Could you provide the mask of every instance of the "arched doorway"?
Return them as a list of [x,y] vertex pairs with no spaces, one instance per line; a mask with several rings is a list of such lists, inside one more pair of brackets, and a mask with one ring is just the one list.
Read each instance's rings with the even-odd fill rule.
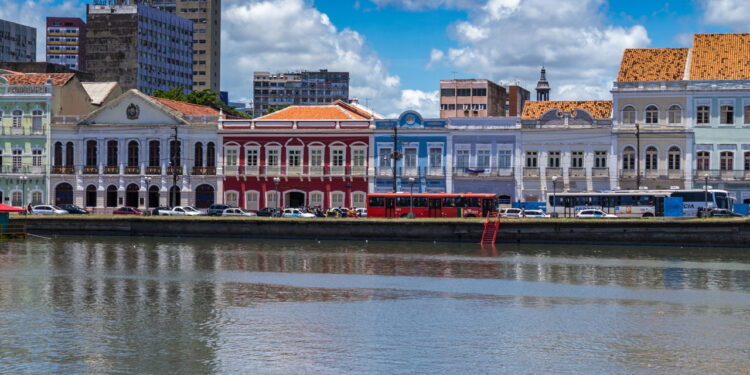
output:
[[139,185],[132,183],[134,184],[129,184],[126,188],[125,205],[132,207],[139,207],[138,197],[139,199]]
[[195,202],[196,208],[207,208],[215,202],[214,189],[212,186],[204,184],[205,185],[200,185],[195,189],[196,200]]
[[90,185],[86,188],[85,205],[87,207],[96,207],[97,194],[97,190],[96,186],[92,185]]
[[148,207],[152,208],[154,207],[158,207],[159,203],[159,187],[155,186],[151,186],[149,189],[148,194]]
[[73,188],[70,184],[66,183],[62,183],[57,186],[55,192],[55,205],[68,204],[73,204]]
[[111,185],[107,187],[106,196],[106,207],[116,207],[117,205],[117,200],[118,196],[117,187],[113,185]]
[[170,188],[169,197],[170,206],[173,207],[179,205],[180,205],[181,199],[181,192],[179,187],[178,186],[174,186]]
[[294,208],[301,207],[305,207],[305,194],[302,192],[291,191],[286,193],[284,199],[285,207]]

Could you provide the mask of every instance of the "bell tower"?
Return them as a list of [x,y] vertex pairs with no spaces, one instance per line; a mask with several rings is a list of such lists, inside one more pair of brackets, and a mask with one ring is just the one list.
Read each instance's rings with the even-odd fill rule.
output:
[[550,86],[546,78],[546,71],[543,66],[541,69],[541,75],[536,87],[537,101],[549,101]]

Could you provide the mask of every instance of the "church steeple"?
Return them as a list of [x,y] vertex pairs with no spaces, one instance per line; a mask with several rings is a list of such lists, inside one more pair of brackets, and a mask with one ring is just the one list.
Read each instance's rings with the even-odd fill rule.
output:
[[550,87],[548,82],[546,79],[546,71],[543,66],[541,69],[541,75],[540,79],[537,84],[536,89],[537,97],[537,101],[550,101],[549,97]]

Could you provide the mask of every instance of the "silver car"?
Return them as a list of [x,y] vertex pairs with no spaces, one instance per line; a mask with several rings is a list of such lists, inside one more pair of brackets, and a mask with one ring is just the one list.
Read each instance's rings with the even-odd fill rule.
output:
[[257,216],[256,213],[247,211],[241,208],[227,208],[222,211],[221,216],[227,217],[231,216],[235,216],[252,217]]

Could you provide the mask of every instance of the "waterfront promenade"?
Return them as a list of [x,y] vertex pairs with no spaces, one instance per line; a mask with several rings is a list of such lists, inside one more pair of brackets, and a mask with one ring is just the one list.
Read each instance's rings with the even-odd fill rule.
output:
[[[473,242],[478,243],[484,227],[484,219],[377,219],[373,218],[339,219],[185,217],[66,216],[60,217],[38,216],[16,216],[11,222],[24,221],[30,234],[60,234],[197,237],[317,239],[324,240],[348,239],[367,240],[391,240],[457,242]],[[731,219],[681,219],[654,218],[650,219],[502,219],[497,239],[497,243],[512,242],[516,243],[607,244],[650,245],[655,244],[688,246],[721,246],[750,247],[750,220],[745,218]]]

